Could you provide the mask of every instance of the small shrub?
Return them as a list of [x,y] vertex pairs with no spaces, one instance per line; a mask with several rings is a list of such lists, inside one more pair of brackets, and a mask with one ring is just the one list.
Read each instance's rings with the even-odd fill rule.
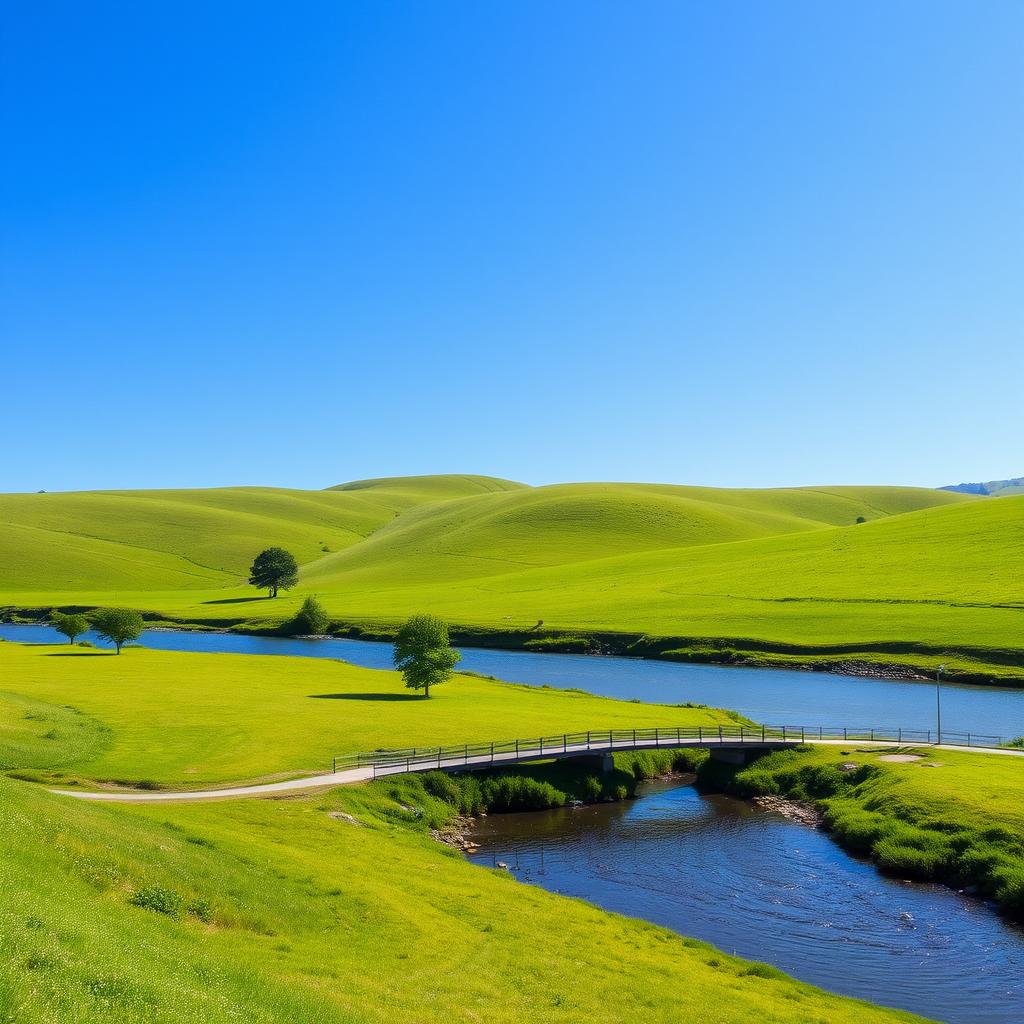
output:
[[151,885],[135,891],[128,900],[132,905],[174,918],[181,917],[183,906],[183,900],[180,894],[174,891],[158,885]]
[[736,774],[730,788],[735,795],[745,798],[761,795],[777,795],[780,791],[780,787],[778,782],[772,774],[766,770],[748,769]]
[[329,630],[330,620],[323,606],[315,596],[309,596],[305,600],[299,611],[294,618],[288,625],[287,631],[294,635],[323,635]]
[[781,971],[767,963],[759,962],[753,962],[741,971],[740,976],[751,977],[755,977],[772,980],[788,980],[786,975]]
[[450,775],[442,771],[430,771],[421,776],[423,787],[427,793],[455,807],[460,807],[462,792],[458,782]]
[[206,898],[198,898],[190,903],[188,907],[188,912],[202,922],[208,923],[212,920],[213,912],[211,903]]
[[1018,919],[1024,918],[1024,869],[1018,863],[1001,869],[996,873],[995,882],[995,895],[1001,906],[1010,914]]
[[842,844],[856,853],[869,854],[878,840],[886,830],[886,821],[880,815],[853,807],[849,809],[833,806],[826,811],[825,822]]
[[918,847],[901,844],[898,840],[886,837],[877,842],[873,852],[880,869],[889,873],[924,880],[931,880],[941,875],[948,864],[948,851],[941,848],[922,849]]
[[558,790],[549,783],[522,776],[505,776],[496,778],[485,779],[481,787],[483,797],[488,807],[498,812],[547,809],[552,807],[564,805],[567,801],[566,794]]
[[[815,798],[824,798],[838,793],[848,785],[847,777],[835,766],[829,765],[806,767],[800,774],[800,781],[806,794]],[[780,778],[780,784],[786,789],[785,783]]]
[[475,816],[485,812],[486,806],[480,781],[475,775],[467,775],[461,782],[460,786],[461,792],[460,813]]

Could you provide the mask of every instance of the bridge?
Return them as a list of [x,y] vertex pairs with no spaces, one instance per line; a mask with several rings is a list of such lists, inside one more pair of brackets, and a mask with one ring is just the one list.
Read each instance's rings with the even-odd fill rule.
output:
[[722,726],[650,728],[578,732],[502,741],[435,747],[386,750],[336,757],[333,761],[333,772],[366,769],[372,778],[393,774],[437,770],[456,771],[479,770],[538,760],[600,757],[604,768],[610,769],[612,755],[617,752],[691,748],[708,749],[712,758],[738,765],[770,751],[810,743],[844,744],[869,742],[902,745],[935,745],[992,748],[1003,746],[1003,737],[964,733],[943,732],[941,736],[929,730],[886,729],[812,726]]
[[739,765],[763,753],[804,744],[844,745],[869,743],[887,747],[926,746],[946,750],[974,750],[985,753],[1024,757],[1024,749],[1007,748],[1005,737],[959,732],[877,728],[724,725],[711,727],[645,728],[590,731],[457,745],[380,750],[334,757],[330,771],[279,782],[233,786],[217,789],[165,792],[52,790],[60,794],[88,800],[119,802],[191,801],[245,797],[273,796],[357,783],[396,774],[437,770],[453,772],[476,771],[533,761],[574,758],[590,760],[599,770],[610,770],[614,752],[695,748],[709,750],[711,758]]

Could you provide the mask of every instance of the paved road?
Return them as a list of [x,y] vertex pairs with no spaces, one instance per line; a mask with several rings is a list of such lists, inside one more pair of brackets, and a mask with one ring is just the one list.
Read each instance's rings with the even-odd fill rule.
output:
[[[755,740],[737,744],[735,739],[718,740],[705,738],[701,741],[689,740],[674,742],[639,741],[635,743],[617,742],[613,745],[568,745],[565,749],[523,750],[515,753],[424,760],[415,761],[408,765],[398,762],[381,767],[371,765],[281,782],[236,786],[206,790],[165,792],[51,790],[56,793],[86,800],[113,802],[133,802],[189,801],[278,796],[363,782],[386,775],[431,770],[478,770],[501,764],[511,764],[544,758],[583,756],[642,749],[693,747],[732,749],[757,749],[793,746],[793,742],[770,741],[764,744]],[[805,742],[817,745],[891,747],[972,752],[1024,758],[1024,749],[971,747],[960,745],[911,744],[904,742],[831,739],[809,739]]]

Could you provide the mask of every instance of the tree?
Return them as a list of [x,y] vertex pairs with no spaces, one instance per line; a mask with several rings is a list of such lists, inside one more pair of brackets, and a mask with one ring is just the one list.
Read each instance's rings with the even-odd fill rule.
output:
[[114,643],[120,655],[123,643],[138,639],[144,627],[142,616],[136,611],[124,609],[101,609],[92,616],[92,624],[100,637]]
[[269,590],[269,597],[276,598],[280,588],[289,589],[298,582],[298,565],[293,555],[282,548],[272,547],[261,552],[254,561],[250,571],[249,583],[256,587]]
[[411,689],[424,691],[424,696],[430,698],[430,686],[440,684],[449,678],[455,666],[461,659],[461,654],[450,646],[448,626],[435,616],[421,614],[411,617],[399,630],[395,641],[394,664],[404,677],[406,686]]
[[56,611],[51,614],[51,623],[56,630],[68,638],[68,643],[73,644],[76,638],[87,631],[90,626],[90,620],[83,614],[67,614]]
[[315,596],[307,597],[292,623],[292,632],[297,635],[321,635],[327,632],[330,625],[330,620],[323,606]]

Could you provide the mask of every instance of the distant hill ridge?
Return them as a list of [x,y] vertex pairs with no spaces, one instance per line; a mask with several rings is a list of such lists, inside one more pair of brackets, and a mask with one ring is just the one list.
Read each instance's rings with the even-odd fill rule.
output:
[[949,485],[939,488],[941,490],[983,496],[1004,496],[1024,494],[1024,477],[975,483],[962,483],[955,485]]

